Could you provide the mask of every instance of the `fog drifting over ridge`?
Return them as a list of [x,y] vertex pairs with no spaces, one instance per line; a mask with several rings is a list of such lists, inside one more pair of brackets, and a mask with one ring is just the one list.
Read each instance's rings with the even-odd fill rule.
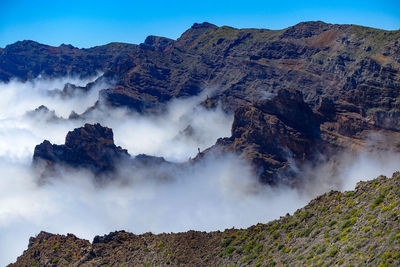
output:
[[[116,230],[126,230],[137,234],[151,231],[155,233],[194,230],[213,231],[233,227],[240,228],[278,218],[303,206],[317,194],[333,189],[353,189],[356,181],[373,178],[380,174],[390,175],[398,166],[398,158],[394,153],[370,154],[364,153],[350,159],[344,157],[336,164],[340,171],[333,175],[329,165],[309,170],[305,175],[314,175],[322,178],[306,193],[282,186],[273,188],[259,185],[248,164],[234,155],[227,154],[221,156],[211,155],[196,164],[169,173],[173,179],[165,182],[145,178],[151,173],[143,169],[144,175],[138,175],[129,168],[120,170],[119,175],[130,176],[129,184],[111,183],[101,189],[92,183],[92,174],[84,171],[70,171],[60,170],[60,176],[43,185],[39,186],[30,166],[34,147],[45,139],[56,144],[63,144],[67,132],[88,122],[98,122],[113,129],[115,144],[125,148],[133,156],[140,153],[164,157],[169,161],[184,162],[197,154],[197,148],[204,149],[214,144],[218,137],[229,136],[233,117],[219,109],[208,110],[198,105],[206,94],[186,99],[173,100],[168,105],[165,113],[158,115],[142,115],[131,113],[124,109],[112,109],[102,106],[85,120],[50,120],[45,116],[29,116],[25,114],[41,105],[45,105],[57,115],[66,119],[72,110],[81,113],[94,104],[98,97],[99,90],[108,87],[106,83],[97,84],[87,95],[77,95],[68,99],[48,95],[47,91],[56,88],[62,89],[64,84],[68,82],[78,85],[86,85],[90,80],[67,78],[54,80],[39,79],[25,83],[14,81],[0,86],[0,265],[5,265],[16,259],[27,246],[29,237],[37,234],[42,230],[54,233],[71,233],[90,240],[96,235],[100,235]],[[181,133],[189,124],[193,129],[194,134],[190,136]]]

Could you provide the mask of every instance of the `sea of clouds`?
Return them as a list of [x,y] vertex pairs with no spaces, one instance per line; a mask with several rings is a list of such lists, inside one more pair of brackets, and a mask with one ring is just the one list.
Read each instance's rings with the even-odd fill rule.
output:
[[[29,237],[44,231],[63,234],[72,233],[79,237],[91,240],[96,235],[102,235],[114,230],[126,230],[138,234],[146,232],[179,232],[189,230],[211,231],[234,227],[239,228],[276,219],[301,207],[318,194],[334,189],[351,190],[359,180],[371,179],[381,174],[390,175],[398,169],[399,157],[394,152],[367,153],[338,157],[334,165],[326,164],[303,171],[304,175],[310,177],[307,189],[298,190],[283,186],[271,187],[259,184],[248,164],[233,154],[215,155],[211,153],[204,159],[194,164],[183,164],[197,155],[198,147],[202,150],[213,145],[218,138],[229,136],[234,115],[224,113],[220,108],[209,110],[199,105],[209,92],[193,97],[171,101],[162,115],[139,114],[123,109],[114,109],[98,104],[99,108],[84,119],[68,120],[69,114],[74,111],[80,114],[96,103],[100,90],[109,87],[109,83],[100,80],[87,92],[78,92],[68,97],[48,92],[57,88],[62,89],[66,83],[84,86],[95,78],[84,80],[69,77],[49,80],[39,78],[28,82],[12,81],[8,83],[0,83],[0,266],[14,261],[27,247]],[[55,144],[63,144],[67,132],[86,123],[98,122],[113,129],[115,144],[125,148],[132,156],[142,153],[163,157],[167,160],[179,164],[174,167],[159,169],[156,173],[165,172],[170,179],[164,180],[156,179],[154,169],[136,169],[122,164],[116,176],[124,177],[124,182],[108,183],[102,186],[93,183],[93,174],[83,170],[60,170],[57,176],[44,183],[38,183],[38,178],[31,166],[34,147],[46,139]],[[57,120],[52,114],[40,113],[33,116],[28,113],[43,104],[50,110],[54,110]],[[190,125],[192,134],[187,135],[183,131]]]

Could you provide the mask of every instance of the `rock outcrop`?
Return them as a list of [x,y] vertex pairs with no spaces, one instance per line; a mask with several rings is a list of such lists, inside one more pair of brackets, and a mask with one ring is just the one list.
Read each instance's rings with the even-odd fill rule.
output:
[[33,118],[46,120],[47,121],[56,121],[61,119],[61,118],[57,116],[54,110],[49,110],[46,106],[42,105],[39,106],[39,107],[31,111],[26,112],[26,116]]
[[83,127],[77,128],[67,133],[65,144],[61,145],[51,144],[47,139],[35,147],[33,158],[33,166],[37,168],[40,172],[41,177],[51,176],[56,173],[57,167],[61,166],[67,168],[81,168],[91,171],[99,182],[115,180],[119,177],[118,166],[125,169],[127,168],[131,171],[134,171],[147,169],[155,179],[168,179],[169,177],[167,170],[172,170],[176,165],[167,161],[162,157],[151,156],[145,154],[141,154],[131,157],[127,150],[115,145],[114,142],[112,129],[102,126],[98,123],[94,124],[85,124]]
[[323,120],[321,116],[313,112],[309,106],[304,102],[301,92],[293,90],[280,90],[274,98],[257,101],[252,104],[241,107],[236,110],[232,127],[232,135],[228,138],[222,138],[217,141],[216,145],[201,153],[203,156],[212,151],[225,151],[234,152],[244,159],[249,161],[255,168],[260,177],[261,181],[271,184],[281,182],[277,176],[285,173],[285,177],[290,177],[290,162],[303,162],[312,158],[313,154],[319,150],[322,151],[326,145],[321,138],[320,125]]
[[114,144],[112,128],[103,127],[98,123],[93,125],[89,124],[85,124],[84,127],[78,128],[68,132],[64,145],[55,145],[46,140],[42,143],[36,146],[34,151],[33,160],[34,164],[44,163],[49,166],[56,164],[64,165],[77,168],[87,168],[93,171],[97,174],[114,170],[116,161],[119,160],[129,159],[131,157],[126,150]]
[[[316,164],[321,163],[319,159],[321,155],[326,159],[344,151],[356,151],[367,150],[373,142],[374,149],[391,150],[399,150],[400,132],[378,128],[374,122],[363,116],[361,111],[353,105],[342,102],[334,102],[324,98],[318,106],[313,110],[310,105],[304,102],[302,93],[295,90],[280,90],[273,98],[256,101],[251,104],[236,109],[230,138],[219,138],[215,145],[199,154],[195,160],[202,158],[210,152],[226,151],[235,153],[252,164],[261,181],[269,184],[284,183],[294,184],[301,182],[301,173],[299,169],[304,162]],[[379,142],[375,142],[369,137],[372,133],[381,134],[383,139]]]

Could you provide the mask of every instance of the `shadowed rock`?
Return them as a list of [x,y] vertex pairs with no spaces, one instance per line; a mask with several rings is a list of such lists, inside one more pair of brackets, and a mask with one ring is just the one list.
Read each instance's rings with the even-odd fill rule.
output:
[[[398,149],[400,142],[400,132],[379,129],[373,122],[362,116],[361,111],[355,106],[345,102],[334,102],[329,99],[322,99],[320,104],[313,111],[308,104],[304,102],[302,93],[295,90],[281,90],[271,99],[261,100],[239,108],[235,112],[230,138],[219,138],[214,146],[198,154],[195,160],[205,157],[210,152],[226,151],[235,153],[252,164],[261,181],[269,184],[286,183],[293,185],[301,182],[302,176],[299,169],[305,162],[315,165],[328,158],[343,151],[357,151],[370,149],[373,143],[373,149],[386,150]],[[373,142],[369,135],[379,133],[383,141]]]
[[225,151],[234,152],[251,163],[256,169],[260,176],[261,181],[271,184],[277,183],[277,173],[289,169],[290,165],[290,160],[297,161],[304,161],[312,156],[318,146],[321,145],[320,138],[319,125],[321,121],[318,115],[314,113],[304,101],[301,93],[293,90],[280,90],[276,96],[271,99],[262,100],[249,105],[241,107],[236,110],[232,127],[232,136],[228,138],[222,138],[218,140],[215,146],[205,152],[215,149]]
[[139,171],[145,169],[151,173],[152,178],[165,179],[170,177],[163,172],[177,166],[167,161],[162,157],[158,157],[141,154],[131,157],[127,150],[115,145],[113,138],[113,132],[111,128],[104,127],[98,124],[85,124],[84,127],[77,128],[67,133],[65,144],[61,145],[51,144],[47,139],[35,147],[33,158],[33,164],[40,172],[42,177],[46,177],[55,173],[57,164],[69,168],[83,168],[92,171],[96,176],[97,181],[115,180],[118,176],[116,172],[125,170],[128,175],[127,179],[134,174],[135,171]]
[[118,160],[128,159],[131,157],[126,150],[114,144],[112,129],[104,127],[97,123],[93,125],[89,124],[85,124],[84,127],[74,129],[74,130],[67,133],[65,144],[63,145],[55,145],[46,140],[41,144],[36,146],[34,152],[33,159],[34,165],[40,162],[44,162],[48,165],[61,164],[73,167],[80,167],[87,168],[97,173],[112,171],[115,169],[115,161]]

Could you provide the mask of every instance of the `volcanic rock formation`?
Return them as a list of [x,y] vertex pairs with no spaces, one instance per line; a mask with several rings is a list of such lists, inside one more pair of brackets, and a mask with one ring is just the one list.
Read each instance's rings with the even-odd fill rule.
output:
[[97,173],[114,170],[116,160],[128,159],[130,156],[126,150],[114,144],[112,128],[103,127],[98,123],[93,125],[89,124],[85,124],[84,127],[75,129],[67,133],[65,144],[63,145],[55,145],[46,140],[41,144],[36,146],[34,151],[33,160],[34,164],[38,164],[39,162],[43,162],[47,165],[61,164],[73,167],[82,167],[90,169]]
[[85,124],[84,127],[77,128],[67,133],[65,145],[55,145],[46,140],[35,147],[33,158],[33,164],[41,173],[42,177],[46,177],[50,174],[53,174],[57,165],[69,168],[84,168],[91,171],[95,174],[99,182],[102,175],[106,175],[107,180],[116,178],[117,165],[124,167],[129,167],[138,169],[145,168],[153,169],[153,178],[167,179],[168,175],[160,171],[175,167],[175,165],[167,161],[162,157],[158,157],[142,154],[132,157],[126,150],[114,144],[112,129],[105,127],[98,124]]
[[[262,182],[273,184],[283,182],[291,184],[299,182],[299,178],[294,171],[294,165],[301,167],[302,163],[313,161],[314,166],[319,162],[319,155],[329,157],[344,151],[357,151],[370,149],[369,145],[374,144],[374,149],[391,150],[399,150],[400,132],[379,128],[373,122],[362,116],[357,108],[352,105],[339,102],[335,104],[327,99],[321,99],[321,103],[313,111],[308,104],[304,102],[302,93],[295,90],[279,90],[273,98],[261,100],[241,107],[236,110],[232,127],[232,135],[228,138],[220,138],[213,147],[207,149],[198,155],[197,159],[204,157],[210,152],[221,151],[234,152],[253,165]],[[381,140],[372,142],[370,135],[374,134],[380,136]],[[290,180],[283,181],[283,178]]]

